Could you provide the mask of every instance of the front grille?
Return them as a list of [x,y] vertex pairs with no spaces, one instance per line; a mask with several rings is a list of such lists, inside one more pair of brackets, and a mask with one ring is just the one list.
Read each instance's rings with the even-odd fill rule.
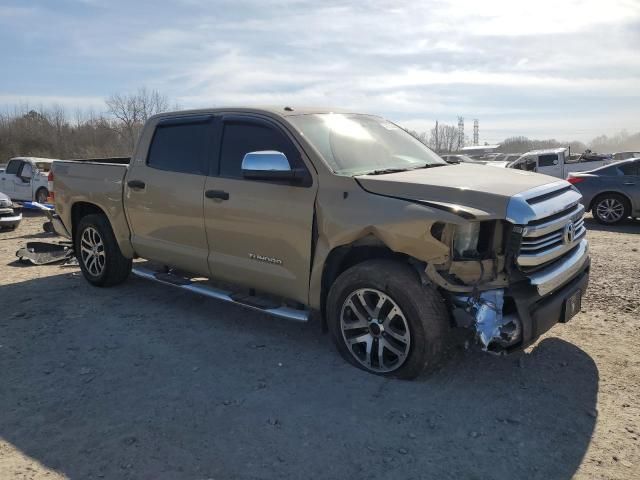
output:
[[535,208],[539,206],[537,213],[523,228],[520,250],[517,257],[517,265],[525,273],[532,272],[547,266],[559,260],[570,253],[580,242],[586,234],[583,215],[585,211],[584,206],[579,203],[574,191],[565,187],[555,191],[549,192],[542,196],[534,197],[527,202]]

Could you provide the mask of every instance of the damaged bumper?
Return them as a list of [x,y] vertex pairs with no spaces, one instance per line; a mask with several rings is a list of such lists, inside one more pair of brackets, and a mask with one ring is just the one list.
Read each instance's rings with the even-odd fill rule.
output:
[[[535,283],[533,278],[517,282],[504,289],[498,289],[481,292],[476,295],[451,295],[455,323],[461,327],[470,327],[475,329],[477,339],[484,350],[496,353],[505,353],[524,348],[532,343],[555,324],[567,322],[575,313],[580,299],[588,287],[590,260],[586,252],[579,262],[571,262],[570,274],[562,280],[554,278],[543,284]],[[564,285],[550,292],[539,287],[542,285]]]

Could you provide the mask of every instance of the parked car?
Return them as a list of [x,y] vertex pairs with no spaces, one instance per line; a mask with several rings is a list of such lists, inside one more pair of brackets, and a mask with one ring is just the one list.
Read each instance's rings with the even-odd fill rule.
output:
[[617,152],[613,154],[612,153],[612,158],[614,161],[618,161],[623,160],[634,158],[640,158],[640,151],[628,151],[626,152]]
[[15,212],[12,200],[5,194],[0,192],[0,229],[15,229],[19,224],[22,218],[22,214],[19,212]]
[[636,217],[640,216],[640,158],[622,161],[586,172],[574,173],[569,176],[568,181],[581,191],[583,198],[583,202],[587,209],[592,211],[594,218],[602,224],[616,224],[631,216]]
[[0,190],[7,195],[14,201],[36,201],[44,204],[49,196],[48,174],[54,159],[31,157],[16,157],[9,160],[4,172],[0,173]]
[[[123,283],[131,272],[147,279],[283,318],[306,321],[315,310],[331,333],[340,353],[355,366],[376,374],[409,378],[436,364],[444,349],[448,331],[453,324],[472,330],[484,351],[510,352],[527,346],[556,323],[568,321],[580,309],[581,297],[587,288],[590,262],[580,194],[565,181],[542,175],[506,170],[499,176],[485,166],[470,164],[450,165],[407,132],[380,117],[331,111],[286,109],[232,108],[163,113],[147,120],[129,165],[55,161],[52,171],[58,217],[53,217],[56,230],[72,239],[84,278],[93,285],[105,287]],[[152,261],[131,264],[134,257]]]
[[569,161],[569,148],[554,148],[550,149],[535,150],[526,153],[516,160],[508,164],[506,168],[511,168],[541,173],[559,178],[566,179],[570,173],[590,170],[610,163],[608,157],[601,157],[581,155],[577,161],[573,162]]

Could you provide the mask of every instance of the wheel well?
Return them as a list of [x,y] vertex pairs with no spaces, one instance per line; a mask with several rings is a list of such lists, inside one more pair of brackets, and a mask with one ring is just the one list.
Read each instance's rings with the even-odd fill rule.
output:
[[34,198],[35,201],[38,201],[38,197],[39,193],[43,190],[49,193],[48,187],[42,186],[36,190]]
[[362,244],[358,243],[337,247],[330,252],[325,263],[322,277],[321,300],[321,314],[323,330],[326,330],[326,323],[325,306],[329,291],[332,285],[339,275],[353,266],[368,260],[377,259],[395,259],[406,263],[410,257],[393,251],[380,242],[376,241],[375,243],[366,243]]
[[82,218],[88,215],[95,214],[101,214],[106,216],[105,212],[99,207],[93,204],[85,202],[78,202],[73,205],[71,211],[71,217],[72,229],[71,234],[73,239],[75,239],[75,235],[76,227]]
[[629,207],[631,206],[631,201],[629,197],[625,194],[623,192],[617,191],[606,191],[604,192],[599,193],[593,197],[590,204],[587,209],[587,210],[591,211],[594,206],[597,200],[604,196],[614,194],[622,197],[626,200],[628,208]]

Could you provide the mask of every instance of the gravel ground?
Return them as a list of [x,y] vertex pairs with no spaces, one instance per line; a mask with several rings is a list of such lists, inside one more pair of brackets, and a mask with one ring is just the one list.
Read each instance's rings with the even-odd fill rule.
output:
[[583,311],[567,325],[557,325],[523,354],[495,357],[459,348],[438,372],[409,383],[367,375],[343,362],[316,321],[306,325],[286,322],[135,278],[112,290],[89,287],[75,267],[23,266],[15,261],[15,251],[28,240],[53,239],[41,231],[42,217],[30,214],[15,232],[0,232],[0,478],[5,479],[247,479],[280,478],[372,479],[611,478],[637,478],[640,467],[640,221],[605,230],[588,218],[593,261],[591,286],[583,303]]

